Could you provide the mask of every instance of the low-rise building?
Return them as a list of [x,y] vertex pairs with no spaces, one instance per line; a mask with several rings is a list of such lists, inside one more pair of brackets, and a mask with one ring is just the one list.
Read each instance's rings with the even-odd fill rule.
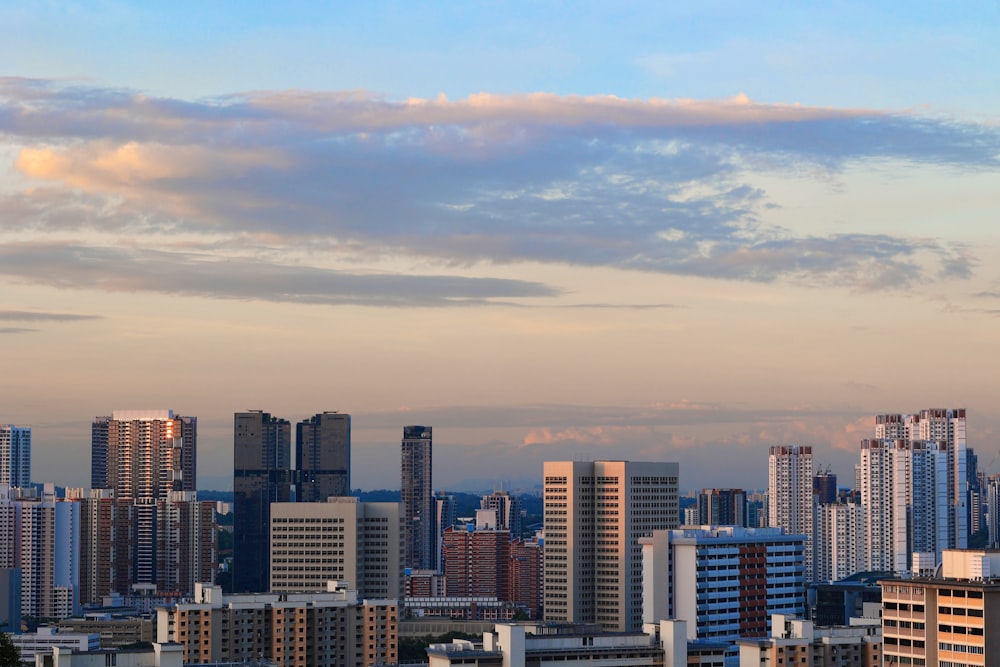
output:
[[10,635],[12,641],[20,652],[22,662],[34,663],[36,655],[41,656],[51,655],[54,647],[58,647],[83,652],[100,650],[100,639],[98,634],[72,633],[62,633],[55,627],[39,627],[35,633],[26,633]]
[[777,614],[772,617],[772,629],[770,637],[763,639],[745,639],[738,642],[740,667],[789,667],[807,665],[811,667],[881,667],[881,627],[878,619],[855,619],[855,624],[844,626],[817,627],[810,621]]
[[996,664],[1000,651],[1000,552],[976,550],[944,550],[940,570],[930,576],[882,580],[882,629],[886,664],[901,665],[927,665],[984,667]]
[[82,653],[66,648],[56,647],[51,655],[36,658],[36,667],[106,667],[111,664],[117,667],[183,667],[182,654],[182,647],[176,644],[153,644],[151,648],[143,649],[111,650],[101,650]]
[[185,665],[270,659],[278,667],[371,667],[377,664],[395,664],[398,654],[398,604],[396,600],[359,600],[356,592],[329,582],[327,592],[223,595],[219,586],[197,585],[194,602],[178,604],[159,609],[157,621],[157,642],[178,642],[183,648],[183,658]]

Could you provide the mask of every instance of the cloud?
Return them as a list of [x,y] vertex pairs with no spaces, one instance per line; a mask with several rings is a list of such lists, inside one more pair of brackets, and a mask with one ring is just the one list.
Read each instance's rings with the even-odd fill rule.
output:
[[0,310],[0,321],[42,321],[61,322],[102,319],[100,315],[83,314],[63,313],[39,311],[9,310]]
[[19,334],[24,333],[35,332],[39,329],[16,327],[0,327],[0,335],[5,334]]
[[10,243],[0,245],[0,274],[21,282],[71,289],[85,288],[119,292],[147,291],[214,298],[337,305],[351,304],[406,307],[427,306],[481,305],[497,298],[547,297],[559,294],[556,290],[540,283],[515,280],[438,275],[365,274],[306,266],[284,265],[261,260],[243,259],[216,260],[209,256],[190,253],[49,243]]
[[[193,101],[151,97],[132,91],[9,77],[0,81],[0,145],[14,152],[21,185],[0,196],[0,211],[7,232],[57,233],[81,230],[221,241],[216,253],[234,261],[212,265],[187,259],[178,266],[211,273],[206,295],[229,298],[246,266],[225,249],[225,239],[254,239],[274,253],[334,253],[357,262],[402,257],[456,269],[525,262],[601,267],[718,279],[844,287],[864,291],[906,288],[933,279],[963,279],[971,276],[977,261],[967,248],[950,247],[939,240],[876,233],[809,235],[765,223],[765,212],[781,202],[752,184],[751,172],[802,174],[843,170],[864,161],[938,165],[957,170],[1000,169],[1000,129],[897,112],[759,103],[742,96],[726,100],[633,100],[610,96],[496,95],[392,101],[364,92],[258,91]],[[290,286],[274,290],[275,297],[309,303],[371,302],[308,287],[298,292]],[[270,267],[263,283],[304,280],[304,270]],[[154,284],[184,283],[184,276],[135,281],[129,289],[157,289]],[[494,284],[486,298],[508,295],[514,285]],[[92,287],[115,289],[116,280],[94,280]],[[470,298],[461,288],[443,299]]]

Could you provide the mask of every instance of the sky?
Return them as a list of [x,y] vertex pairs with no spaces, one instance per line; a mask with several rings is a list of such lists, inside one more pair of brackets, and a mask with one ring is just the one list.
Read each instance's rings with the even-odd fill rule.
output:
[[766,487],[768,445],[813,445],[816,468],[830,468],[850,487],[861,439],[872,435],[873,415],[942,407],[967,407],[969,440],[988,473],[1000,470],[998,378],[1000,331],[1000,10],[995,3],[495,2],[396,3],[132,2],[8,2],[0,7],[0,422],[33,427],[33,479],[74,486],[89,484],[90,421],[117,409],[167,408],[199,418],[199,488],[231,487],[233,412],[257,408],[294,421],[328,409],[352,414],[352,484],[364,488],[398,488],[400,431],[407,424],[433,425],[437,488],[527,488],[540,482],[543,460],[606,459],[679,461],[682,487]]

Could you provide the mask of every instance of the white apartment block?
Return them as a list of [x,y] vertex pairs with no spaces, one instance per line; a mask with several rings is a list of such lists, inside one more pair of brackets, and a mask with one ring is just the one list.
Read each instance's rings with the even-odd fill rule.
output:
[[804,575],[804,535],[788,535],[781,528],[747,528],[736,526],[700,526],[654,532],[652,536],[641,540],[644,572],[643,584],[645,620],[672,618],[686,621],[690,640],[734,641],[742,637],[766,637],[771,614],[806,615],[806,583]]
[[544,462],[544,506],[545,538],[544,565],[544,615],[546,621],[561,623],[598,623],[607,631],[638,631],[642,626],[642,549],[638,540],[658,530],[676,528],[679,523],[678,484],[679,464],[671,462],[577,461],[575,462]]
[[814,546],[816,582],[837,581],[864,570],[866,565],[865,520],[863,505],[852,503],[835,503],[816,506]]
[[812,543],[814,510],[813,491],[813,455],[811,446],[773,446],[769,448],[768,526],[784,529],[786,533],[806,536],[805,551],[805,570],[807,579],[811,581],[813,577],[813,547]]
[[332,496],[327,502],[307,503],[271,503],[270,588],[271,592],[312,591],[326,590],[328,581],[345,581],[364,598],[400,599],[403,595],[404,584],[402,560],[403,534],[401,523],[401,504],[388,502],[359,502],[357,498]]

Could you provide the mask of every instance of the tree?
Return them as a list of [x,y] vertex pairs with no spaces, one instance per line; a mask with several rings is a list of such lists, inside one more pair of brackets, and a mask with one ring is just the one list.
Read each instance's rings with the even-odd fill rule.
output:
[[20,667],[21,663],[20,651],[6,632],[0,631],[0,667]]

